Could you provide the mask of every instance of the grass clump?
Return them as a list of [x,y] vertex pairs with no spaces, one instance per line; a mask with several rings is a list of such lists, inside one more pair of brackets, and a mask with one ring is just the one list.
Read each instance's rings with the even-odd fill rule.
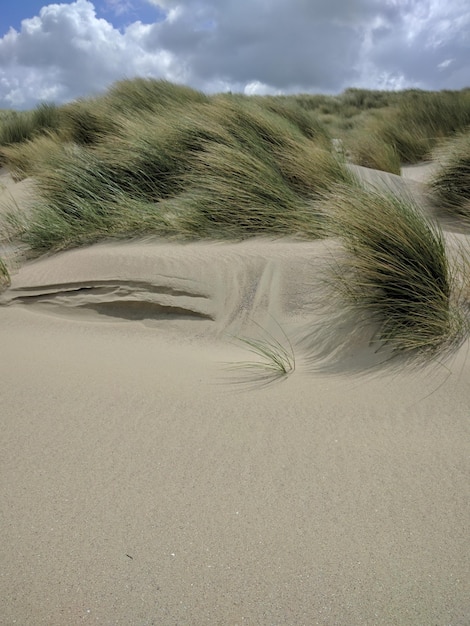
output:
[[3,153],[17,179],[34,175],[40,197],[32,222],[24,236],[35,250],[58,249],[103,237],[146,232],[193,238],[202,237],[239,239],[257,235],[318,237],[321,233],[321,218],[311,202],[335,182],[349,182],[352,177],[342,160],[320,143],[306,137],[299,127],[286,118],[242,97],[218,96],[209,101],[158,111],[142,110],[131,115],[116,112],[107,126],[99,119],[107,115],[101,103],[95,111],[92,103],[76,102],[63,108],[62,117],[74,123],[66,129],[65,121],[59,133],[51,133],[17,145],[4,148]]
[[61,120],[60,131],[63,141],[68,142],[73,142],[82,145],[94,145],[101,142],[107,137],[117,130],[117,125],[111,112],[102,99],[91,99],[89,100],[77,100],[65,105],[61,109]]
[[4,290],[6,288],[11,284],[10,277],[7,266],[6,265],[4,261],[0,258],[0,291]]
[[255,324],[259,331],[259,338],[247,337],[236,337],[237,341],[241,343],[248,351],[256,357],[256,360],[244,361],[238,362],[231,366],[231,369],[242,369],[263,374],[272,380],[289,375],[295,371],[296,365],[295,353],[292,344],[284,331],[279,324],[275,323],[282,334],[281,339],[276,338],[272,333],[258,324]]
[[355,164],[370,168],[388,172],[398,175],[401,175],[401,164],[399,155],[393,144],[385,142],[381,136],[375,132],[363,132],[357,131],[351,133],[348,138],[347,149],[351,159]]
[[412,202],[390,195],[363,189],[339,188],[329,200],[332,234],[341,237],[346,253],[334,278],[334,283],[346,305],[364,314],[378,326],[375,341],[380,345],[386,345],[396,354],[431,355],[460,341],[468,324],[455,301],[456,275],[447,256],[443,235],[438,226],[427,221]]
[[297,194],[287,183],[279,171],[271,163],[240,147],[213,143],[194,158],[194,167],[186,176],[187,192],[174,201],[181,211],[179,227],[190,236],[233,239],[244,238],[256,235],[272,235],[276,236],[301,234],[311,237],[319,237],[320,227],[318,215],[307,201]]
[[112,236],[117,237],[148,233],[163,232],[164,224],[156,204],[148,201],[141,195],[124,190],[117,180],[113,179],[93,151],[88,148],[74,144],[64,144],[58,146],[55,152],[49,155],[48,166],[35,172],[36,187],[39,193],[39,198],[33,207],[32,214],[22,239],[35,251],[57,250],[94,241]]
[[0,121],[0,146],[7,146],[20,143],[32,139],[36,136],[46,133],[52,130],[57,130],[60,126],[60,113],[58,108],[53,104],[45,103],[41,103],[33,111],[11,111],[7,114],[3,115]]
[[109,109],[126,114],[144,111],[156,112],[167,111],[177,107],[185,108],[200,103],[207,103],[210,98],[201,92],[184,85],[180,85],[164,80],[159,80],[148,78],[134,78],[116,82],[110,88],[104,98]]
[[470,130],[456,136],[448,141],[435,151],[434,156],[439,166],[430,184],[436,203],[442,206],[447,211],[470,220]]
[[12,111],[7,115],[3,116],[0,126],[0,146],[6,146],[24,141],[30,139],[33,135],[35,129],[33,124],[31,112],[25,111],[20,112]]
[[57,154],[63,152],[63,144],[58,136],[53,134],[47,134],[37,137],[33,140],[28,140],[8,146],[0,148],[0,158],[6,161],[10,173],[17,182],[27,177],[36,175],[40,171],[54,165],[57,160]]
[[293,98],[279,96],[275,97],[271,96],[264,96],[255,101],[262,107],[273,113],[274,113],[287,120],[297,128],[306,138],[314,140],[321,143],[326,146],[330,140],[329,134],[325,126],[319,121],[318,117],[314,112],[304,108]]
[[416,163],[421,160],[431,158],[432,151],[441,140],[465,129],[470,123],[470,90],[464,90],[457,92],[444,91],[438,92],[422,92],[418,90],[411,90],[403,93],[394,105],[384,110],[376,117],[372,119],[371,124],[363,129],[366,133],[372,131],[382,138],[383,142],[394,147],[402,163]]

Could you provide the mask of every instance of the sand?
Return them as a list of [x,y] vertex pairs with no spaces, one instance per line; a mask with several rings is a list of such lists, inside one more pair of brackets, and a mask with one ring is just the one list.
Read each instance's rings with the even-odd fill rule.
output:
[[[469,488],[470,345],[467,341],[447,363],[399,370],[382,366],[362,335],[346,325],[337,326],[320,275],[338,245],[334,242],[263,241],[180,244],[151,240],[99,244],[40,259],[13,272],[11,287],[0,296],[1,525],[0,624],[32,625],[104,624],[109,625],[409,625],[464,626],[470,623]],[[282,379],[266,378],[265,372],[227,366],[254,358],[236,337],[263,337],[264,329],[294,345],[296,370]],[[319,360],[318,345],[339,347],[345,341],[348,349]],[[391,186],[408,184],[396,176]]]

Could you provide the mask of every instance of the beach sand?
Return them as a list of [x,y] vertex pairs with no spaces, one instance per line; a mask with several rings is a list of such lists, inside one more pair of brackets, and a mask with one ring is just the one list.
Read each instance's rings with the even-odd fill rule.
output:
[[[470,346],[468,341],[445,363],[422,368],[382,366],[360,330],[336,323],[321,277],[338,245],[334,242],[265,241],[182,244],[151,240],[97,244],[29,262],[12,272],[12,286],[0,296],[1,524],[0,623],[32,626],[89,624],[150,626],[213,625],[354,625],[464,626],[470,624],[469,487]],[[255,358],[237,337],[266,338],[266,331],[294,349],[297,369],[286,378],[267,377],[265,371],[229,366]],[[406,180],[395,176],[390,184],[406,187]],[[419,180],[407,187],[415,194]]]

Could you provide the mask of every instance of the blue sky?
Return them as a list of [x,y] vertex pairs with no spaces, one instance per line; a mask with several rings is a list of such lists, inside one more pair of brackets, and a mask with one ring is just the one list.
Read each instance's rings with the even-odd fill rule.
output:
[[50,3],[46,0],[1,0],[0,21],[0,108],[31,108],[41,101],[62,102],[102,92],[116,80],[140,76],[160,78],[189,85],[207,92],[234,91],[248,94],[313,93],[338,93],[349,87],[362,87],[370,89],[399,89],[412,87],[433,90],[470,87],[470,0],[303,0],[63,0]]
[[[138,20],[144,23],[151,23],[163,19],[165,14],[158,6],[152,5],[144,0],[100,0],[96,0],[94,4],[97,16],[105,19],[110,22],[116,27],[121,29]],[[41,8],[49,3],[44,0],[2,0],[0,16],[0,36],[4,35],[11,27],[19,31],[23,19],[31,18],[39,14]],[[72,4],[74,0],[54,0],[59,4]]]

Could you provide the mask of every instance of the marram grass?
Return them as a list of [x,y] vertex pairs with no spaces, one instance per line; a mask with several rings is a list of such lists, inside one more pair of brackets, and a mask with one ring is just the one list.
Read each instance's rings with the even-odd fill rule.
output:
[[412,201],[374,191],[339,186],[327,201],[330,217],[330,233],[341,238],[346,254],[338,263],[332,278],[334,288],[339,292],[345,306],[356,310],[376,325],[375,339],[378,348],[386,345],[392,352],[424,357],[438,354],[460,342],[468,331],[468,322],[458,302],[459,286],[457,271],[449,260],[443,235],[438,225],[427,221]]
[[243,345],[255,358],[253,360],[236,362],[230,365],[230,369],[237,370],[242,369],[247,371],[258,372],[274,379],[281,377],[287,376],[295,371],[296,361],[293,346],[282,327],[278,323],[277,325],[282,335],[282,339],[277,338],[267,330],[258,324],[255,324],[259,331],[259,337],[236,337],[237,341]]
[[434,158],[438,164],[438,168],[431,181],[430,185],[436,204],[448,212],[464,218],[466,221],[470,220],[470,129],[466,132],[457,135],[448,141],[435,151]]
[[4,261],[0,258],[0,291],[4,290],[6,288],[10,285],[10,277],[8,269]]

